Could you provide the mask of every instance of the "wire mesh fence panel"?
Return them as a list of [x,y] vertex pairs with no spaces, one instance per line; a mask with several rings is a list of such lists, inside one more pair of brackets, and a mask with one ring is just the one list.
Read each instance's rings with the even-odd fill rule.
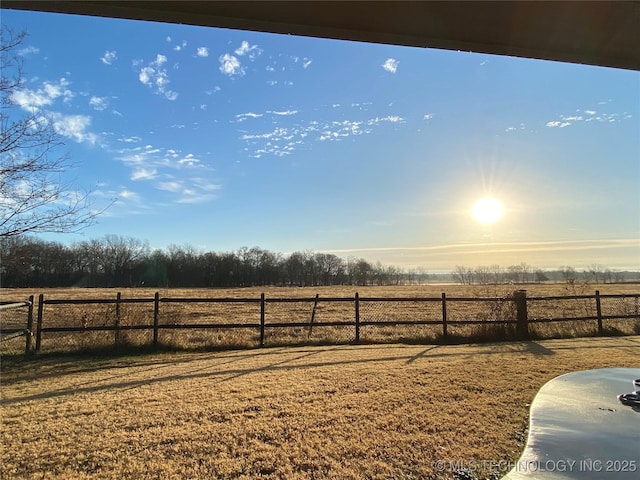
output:
[[14,357],[23,356],[25,353],[26,336],[31,334],[22,330],[18,332],[8,333],[3,333],[0,339],[0,355],[4,360],[8,357]]
[[94,303],[70,304],[48,303],[45,301],[43,308],[42,324],[43,328],[70,327],[88,328],[89,327],[102,327],[115,326],[116,322],[116,307],[114,303]]
[[588,298],[576,297],[559,298],[557,297],[544,298],[546,297],[537,298],[533,297],[528,299],[527,304],[528,317],[530,320],[541,319],[556,319],[567,318],[596,317],[597,313],[595,297],[592,296]]
[[[442,334],[442,305],[441,300],[372,300],[360,299],[360,321],[366,323],[361,327],[360,334],[361,341],[390,343],[395,341],[406,342],[416,342],[433,340]],[[439,322],[439,324],[407,324],[403,322]]]
[[174,328],[161,328],[159,332],[159,344],[180,350],[235,349],[252,348],[260,345],[260,336],[258,327],[228,328],[206,328],[201,328],[178,329]]
[[601,296],[601,313],[603,317],[609,317],[602,321],[605,331],[612,333],[627,334],[640,334],[640,296],[635,295],[629,296]]
[[564,298],[551,297],[529,298],[527,304],[529,327],[530,334],[535,338],[567,338],[596,335],[598,331],[597,310],[595,297],[571,296]]
[[[56,352],[97,349],[102,349],[112,347],[149,345],[153,342],[153,302],[140,303],[117,302],[59,303],[53,300],[44,304],[42,310],[42,327],[40,352]],[[51,331],[59,328],[74,328],[69,331]]]
[[[318,300],[312,298],[297,300],[293,302],[272,300],[265,302],[265,344],[270,345],[334,343],[347,343],[355,340],[355,322],[353,301],[340,301]],[[335,325],[342,323],[346,325]]]
[[[511,339],[516,338],[516,324],[507,322],[515,322],[517,318],[517,308],[512,295],[502,297],[494,297],[470,299],[451,298],[447,300],[448,335],[456,337],[462,337],[474,340]],[[456,324],[456,322],[473,322],[468,324],[464,323]]]
[[601,296],[601,311],[603,316],[615,317],[616,316],[633,316],[640,319],[640,296],[634,295],[627,296]]
[[597,320],[559,320],[555,321],[537,322],[533,321],[529,323],[529,332],[532,338],[548,339],[555,338],[570,338],[594,336],[598,334],[598,325]]
[[115,339],[113,331],[102,331],[86,330],[84,331],[43,332],[40,352],[45,353],[70,353],[95,350],[110,349],[115,348]]
[[28,305],[22,302],[11,305],[5,305],[0,310],[0,356],[5,357],[23,355],[25,352],[26,335],[31,333],[27,331],[28,313]]
[[159,324],[167,325],[245,324],[249,323],[258,325],[260,321],[260,304],[256,301],[230,301],[226,302],[186,301],[161,301],[159,309]]
[[33,297],[30,297],[28,302],[3,302],[0,306],[0,356],[4,363],[25,355],[32,349],[32,309]]
[[121,328],[114,333],[114,342],[115,346],[137,346],[150,345],[153,343],[154,303],[150,301],[149,302],[121,303],[116,307],[116,326]]
[[[255,301],[231,301],[227,302],[185,301],[178,302],[168,301],[160,301],[158,320],[160,327],[158,334],[158,340],[161,344],[183,349],[218,348],[245,348],[258,346],[260,342],[259,328],[260,318],[260,303]],[[224,327],[213,327],[213,325],[224,325]]]

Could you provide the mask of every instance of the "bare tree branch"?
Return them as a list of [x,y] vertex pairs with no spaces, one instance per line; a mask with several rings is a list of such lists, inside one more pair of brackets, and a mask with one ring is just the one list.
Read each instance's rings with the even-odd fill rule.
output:
[[79,231],[95,223],[97,216],[103,212],[93,209],[90,201],[90,192],[82,192],[60,178],[70,167],[68,154],[62,151],[64,142],[45,112],[35,108],[27,112],[16,103],[15,96],[23,86],[23,59],[18,50],[27,36],[26,32],[15,33],[2,25],[0,50],[0,237],[8,237],[29,233],[67,233]]

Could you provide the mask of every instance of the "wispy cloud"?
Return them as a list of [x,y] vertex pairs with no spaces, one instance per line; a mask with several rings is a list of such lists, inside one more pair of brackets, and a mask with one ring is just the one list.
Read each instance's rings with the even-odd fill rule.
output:
[[396,59],[390,58],[389,58],[382,64],[382,68],[386,71],[395,74],[398,68],[399,63]]
[[[116,159],[131,169],[130,180],[135,181],[152,181],[152,186],[161,191],[173,194],[171,201],[177,203],[203,203],[215,199],[217,191],[221,189],[221,185],[212,182],[208,176],[204,177],[202,173],[210,170],[196,154],[182,152],[176,149],[158,147],[150,144],[121,149],[116,154]],[[140,139],[136,137],[127,137],[119,140],[125,143],[140,143]]]
[[242,76],[245,72],[241,65],[240,61],[234,56],[226,53],[219,57],[220,66],[219,69],[223,74],[231,77],[234,76]]
[[240,46],[234,51],[235,55],[228,53],[221,55],[218,60],[220,64],[219,69],[221,73],[230,77],[238,76],[239,77],[244,75],[246,71],[238,57],[242,57],[246,56],[250,61],[254,61],[263,51],[256,45],[251,45],[248,41],[243,41]]
[[372,256],[384,262],[396,264],[430,265],[436,269],[451,269],[453,265],[460,264],[473,267],[480,263],[521,262],[521,258],[527,258],[533,263],[544,268],[558,267],[564,264],[575,264],[587,258],[590,264],[599,252],[606,252],[610,250],[633,249],[640,248],[640,239],[618,239],[598,240],[589,240],[497,243],[436,245],[427,247],[382,247],[332,250],[325,252],[339,255]]
[[546,126],[550,128],[562,128],[581,122],[613,123],[632,118],[632,115],[625,112],[621,114],[613,113],[604,113],[593,110],[578,110],[574,114],[568,115],[559,115],[560,120],[553,120],[546,123]]
[[141,180],[151,180],[157,177],[157,169],[153,168],[136,168],[132,173],[130,178],[134,181]]
[[212,193],[222,188],[219,184],[214,184],[203,178],[195,178],[180,180],[174,180],[163,182],[158,182],[156,185],[157,188],[177,195],[176,203],[185,204],[192,204],[205,203],[216,198],[216,194]]
[[102,57],[100,59],[104,64],[108,65],[112,65],[117,59],[117,55],[116,51],[106,51]]
[[267,111],[267,113],[276,115],[281,116],[287,116],[294,115],[298,113],[298,110],[287,110],[285,111]]
[[239,123],[247,120],[251,118],[259,118],[263,116],[263,114],[259,114],[251,112],[247,112],[249,113],[239,114],[235,116],[237,122]]
[[[266,155],[273,155],[278,157],[289,155],[310,141],[339,141],[350,137],[369,134],[376,128],[385,123],[404,123],[405,119],[396,115],[391,115],[384,117],[375,117],[361,120],[305,121],[290,125],[279,125],[266,131],[258,133],[242,131],[239,138],[247,143],[247,150],[253,157],[260,158]],[[282,118],[282,122],[299,112],[295,110],[287,110],[285,111],[267,111],[267,113],[275,115],[272,119]]]
[[138,143],[142,141],[142,140],[140,137],[136,136],[133,136],[129,137],[123,137],[117,140],[124,143]]
[[194,166],[201,162],[200,161],[200,160],[193,155],[194,154],[189,153],[179,160],[177,161],[178,165]]
[[108,100],[106,97],[102,97],[92,96],[89,101],[89,105],[98,111],[102,111],[106,109],[108,106]]
[[139,194],[126,189],[124,189],[119,192],[118,197],[127,200],[137,202],[139,202],[141,199]]
[[554,121],[550,121],[546,123],[546,127],[555,128],[563,128],[568,126],[571,125],[571,122]]
[[512,132],[518,130],[525,130],[526,128],[526,124],[522,123],[521,123],[517,126],[510,126],[505,129],[505,132]]
[[179,44],[175,45],[173,49],[175,51],[180,51],[184,49],[188,44],[188,42],[184,40]]
[[46,114],[38,118],[38,122],[50,123],[58,134],[62,136],[73,140],[79,143],[84,143],[95,144],[99,137],[94,133],[90,132],[89,128],[91,124],[91,117],[86,115],[71,115],[58,112],[47,112]]
[[17,53],[20,56],[26,56],[39,53],[40,49],[34,46],[26,46],[26,47],[19,49]]
[[240,47],[235,50],[235,54],[239,56],[243,56],[247,55],[250,60],[254,60],[257,56],[261,55],[262,51],[257,45],[252,45],[247,41],[242,41]]
[[207,47],[198,47],[197,50],[196,55],[199,57],[208,57],[209,55],[209,51]]
[[167,61],[167,57],[161,54],[157,54],[156,59],[139,69],[138,77],[140,82],[153,90],[157,94],[165,96],[167,99],[172,101],[177,99],[178,94],[167,87],[170,82],[166,68],[164,66]]
[[67,88],[70,84],[65,78],[61,78],[58,82],[53,82],[45,81],[40,88],[35,90],[27,89],[19,89],[13,92],[10,97],[11,101],[25,110],[31,112],[41,109],[43,107],[52,105],[57,99],[62,98],[64,102],[69,102],[75,95],[71,90]]

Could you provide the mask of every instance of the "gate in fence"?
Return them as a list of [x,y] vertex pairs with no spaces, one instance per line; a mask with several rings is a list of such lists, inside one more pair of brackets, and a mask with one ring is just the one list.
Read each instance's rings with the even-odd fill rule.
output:
[[33,315],[33,305],[34,297],[30,296],[28,300],[24,302],[0,302],[0,356],[20,354],[22,351],[26,354],[30,352],[32,347]]

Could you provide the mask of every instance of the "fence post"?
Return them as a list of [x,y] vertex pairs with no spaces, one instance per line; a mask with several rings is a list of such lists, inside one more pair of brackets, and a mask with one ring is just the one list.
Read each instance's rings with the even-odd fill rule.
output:
[[443,331],[443,337],[446,338],[448,334],[447,317],[446,293],[444,291],[442,294],[442,309]]
[[317,293],[315,297],[315,299],[312,311],[310,322],[309,324],[308,339],[311,337],[313,325],[314,323],[318,304],[319,294]]
[[120,308],[121,296],[121,292],[117,292],[116,300],[115,323],[114,346],[117,347],[119,343],[120,337]]
[[261,292],[260,303],[260,347],[265,347],[265,294]]
[[38,353],[41,349],[42,326],[43,318],[44,294],[39,294],[38,309],[37,319],[36,334],[36,344],[35,349]]
[[598,323],[598,331],[599,335],[602,335],[603,331],[602,315],[600,294],[599,290],[596,290],[595,294],[596,304],[597,317]]
[[158,341],[158,336],[159,314],[159,292],[156,292],[154,296],[154,303],[153,326],[153,345],[157,347]]
[[528,324],[527,301],[527,297],[526,290],[518,290],[514,292],[514,301],[516,305],[517,315],[516,320],[517,318],[516,330],[517,336],[520,340],[529,338]]
[[355,294],[355,342],[358,343],[360,342],[360,303],[359,294],[357,291]]
[[27,320],[27,326],[25,349],[25,355],[29,355],[31,350],[32,339],[33,331],[33,312],[34,296],[30,295],[28,299],[29,302]]

